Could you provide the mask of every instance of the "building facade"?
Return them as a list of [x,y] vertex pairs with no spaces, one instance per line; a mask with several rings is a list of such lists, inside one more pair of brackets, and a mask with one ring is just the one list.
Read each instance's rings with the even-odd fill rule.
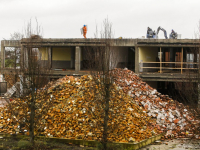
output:
[[[138,74],[142,79],[155,88],[162,91],[171,84],[179,82],[198,82],[198,78],[197,74],[199,69],[199,49],[200,41],[196,39],[112,39],[110,46],[116,53],[111,58],[117,62],[112,68],[127,68]],[[31,40],[31,46],[35,48],[38,52],[37,58],[49,65],[52,70],[50,74],[51,78],[58,78],[67,75],[79,75],[88,74],[88,54],[93,47],[106,46],[105,39],[36,39]],[[26,64],[28,51],[27,47],[30,43],[30,39],[23,39],[19,41],[5,40],[1,41],[1,74],[7,74],[12,73],[18,69],[16,65],[7,66],[6,63],[10,58],[10,56],[6,55],[10,49],[14,49],[18,48],[20,52],[16,57],[16,62],[22,62],[19,64]]]

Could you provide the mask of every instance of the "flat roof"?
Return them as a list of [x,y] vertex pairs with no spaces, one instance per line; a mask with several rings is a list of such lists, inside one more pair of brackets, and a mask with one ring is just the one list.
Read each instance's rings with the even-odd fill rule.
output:
[[2,40],[0,44],[6,47],[9,47],[14,46],[12,47],[23,45],[27,45],[28,42],[32,42],[34,45],[47,46],[105,46],[106,43],[109,43],[111,47],[112,46],[132,47],[137,46],[146,46],[165,47],[195,47],[200,46],[200,40],[198,39],[98,39],[90,38],[86,39],[82,38],[76,38],[72,39],[72,38],[65,39],[61,38],[62,39],[54,38],[50,38],[32,39],[25,38],[21,40]]

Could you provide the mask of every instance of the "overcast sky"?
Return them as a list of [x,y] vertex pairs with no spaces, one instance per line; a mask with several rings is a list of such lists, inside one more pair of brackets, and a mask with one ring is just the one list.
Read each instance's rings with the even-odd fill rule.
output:
[[[167,31],[168,36],[172,29],[179,34],[181,34],[181,38],[194,38],[195,31],[198,31],[198,26],[200,18],[200,0],[0,0],[0,39],[9,39],[11,34],[15,32],[22,32],[22,30],[30,19],[34,22],[35,16],[43,29],[43,38],[83,38],[80,32],[80,28],[85,24],[88,25],[88,29],[87,38],[94,38],[96,24],[100,30],[104,19],[108,17],[109,20],[112,24],[115,38],[121,37],[126,38],[139,38],[146,35],[146,31],[148,26],[154,30],[156,30],[160,26]],[[164,38],[164,34],[161,30],[159,33],[159,38]]]

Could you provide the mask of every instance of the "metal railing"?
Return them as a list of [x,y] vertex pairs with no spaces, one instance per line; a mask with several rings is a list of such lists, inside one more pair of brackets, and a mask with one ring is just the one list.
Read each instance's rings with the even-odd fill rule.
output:
[[[147,72],[152,72],[153,68],[154,70],[156,69],[159,71],[157,72],[163,73],[163,70],[180,70],[181,74],[183,73],[183,70],[195,70],[199,69],[198,65],[200,64],[197,62],[141,62],[139,63],[140,65],[140,72],[143,72],[143,69],[147,69],[150,71],[144,71]],[[153,64],[154,64],[154,66],[150,66],[148,65]],[[145,66],[144,65],[146,64],[149,66]]]

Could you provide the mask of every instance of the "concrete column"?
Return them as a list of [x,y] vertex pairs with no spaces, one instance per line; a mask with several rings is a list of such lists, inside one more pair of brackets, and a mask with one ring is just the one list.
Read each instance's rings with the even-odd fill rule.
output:
[[80,70],[80,66],[81,66],[80,62],[82,61],[80,61],[81,55],[81,48],[78,46],[76,46],[75,51],[75,71],[77,74]]
[[48,47],[48,62],[49,68],[52,68],[52,51],[51,47]]
[[5,68],[5,52],[4,41],[1,41],[1,68]]
[[21,46],[20,55],[20,68],[23,69],[24,67],[24,46]]
[[23,57],[24,61],[25,68],[28,68],[29,63],[28,65],[29,57],[30,57],[29,54],[28,50],[30,50],[28,48],[24,48],[24,52],[23,50],[24,54],[24,59]]
[[23,50],[23,64],[25,68],[28,68],[29,55],[28,52],[29,49],[24,47]]
[[135,73],[139,73],[139,50],[138,46],[135,46]]

